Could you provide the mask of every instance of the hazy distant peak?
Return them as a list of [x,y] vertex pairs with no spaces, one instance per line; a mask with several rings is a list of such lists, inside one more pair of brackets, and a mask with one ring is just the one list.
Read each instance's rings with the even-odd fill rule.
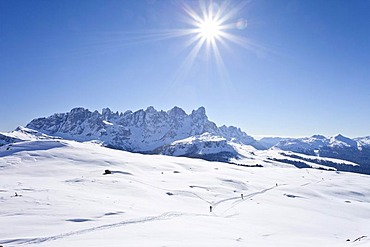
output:
[[357,143],[356,141],[344,136],[340,134],[336,135],[336,136],[332,138],[332,142],[339,142],[345,144],[343,145],[347,145],[351,147],[356,147],[357,149]]
[[326,139],[326,137],[322,135],[316,134],[317,135],[312,135],[311,139],[312,138],[319,139]]

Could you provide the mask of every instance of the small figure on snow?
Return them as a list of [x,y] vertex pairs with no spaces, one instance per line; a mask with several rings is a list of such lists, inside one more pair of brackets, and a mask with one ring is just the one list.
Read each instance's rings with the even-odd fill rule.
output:
[[15,191],[14,196],[11,197],[22,197],[22,195],[21,195],[16,192]]
[[210,211],[211,213],[213,208],[211,204],[210,209]]
[[243,194],[241,194],[241,198],[243,201],[244,198]]

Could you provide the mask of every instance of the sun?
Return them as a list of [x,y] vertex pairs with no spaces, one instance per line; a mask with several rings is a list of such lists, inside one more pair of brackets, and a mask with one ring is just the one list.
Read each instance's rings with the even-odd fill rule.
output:
[[227,26],[226,22],[228,18],[226,11],[226,6],[224,5],[219,6],[212,1],[207,2],[203,1],[200,1],[199,10],[197,11],[187,5],[184,5],[184,9],[189,19],[188,23],[193,27],[187,30],[196,37],[191,41],[196,44],[196,47],[201,47],[205,44],[208,50],[210,49],[215,50],[217,45],[217,42],[221,42],[228,34],[224,31],[230,28],[230,26]]
[[231,51],[235,44],[249,49],[250,42],[240,35],[247,26],[246,20],[241,16],[247,1],[239,1],[224,0],[220,1],[212,0],[185,1],[180,1],[180,8],[181,28],[163,30],[160,32],[153,32],[151,38],[159,40],[177,38],[181,38],[183,42],[183,48],[185,56],[177,72],[173,81],[183,81],[190,72],[196,62],[200,64],[204,64],[208,74],[210,70],[217,72],[223,82],[228,80],[228,73],[222,55],[224,52]]
[[202,57],[203,61],[206,61],[207,66],[211,66],[216,65],[217,71],[223,78],[227,78],[227,71],[222,56],[222,48],[226,48],[225,51],[230,48],[230,43],[242,43],[240,38],[234,34],[237,29],[235,20],[239,11],[244,6],[240,5],[233,5],[232,2],[226,1],[222,1],[219,5],[216,1],[210,0],[199,0],[198,5],[196,4],[189,5],[184,3],[183,8],[185,15],[184,20],[188,27],[181,30],[180,29],[178,34],[182,36],[188,36],[189,38],[186,44],[190,49],[185,59],[181,68],[185,72],[190,71],[197,58]]
[[200,33],[202,39],[204,39],[208,42],[213,42],[218,39],[220,39],[221,32],[221,26],[218,20],[215,19],[211,17],[207,17],[206,19],[201,21],[198,23],[199,29],[199,35]]

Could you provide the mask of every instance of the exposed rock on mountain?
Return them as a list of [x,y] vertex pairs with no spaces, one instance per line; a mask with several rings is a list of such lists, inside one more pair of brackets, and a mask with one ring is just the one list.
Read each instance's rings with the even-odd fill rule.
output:
[[[216,137],[224,138],[222,146],[219,142],[219,148],[218,152],[229,152],[231,148],[225,144],[229,141],[247,145],[251,145],[258,149],[263,148],[256,140],[239,129],[232,126],[228,127],[224,126],[218,128],[215,123],[208,120],[204,107],[194,110],[189,115],[179,107],[175,107],[167,112],[163,111],[157,111],[153,107],[149,107],[145,110],[139,110],[135,112],[127,111],[124,113],[113,112],[108,108],[103,109],[101,114],[97,111],[92,112],[83,108],[74,108],[69,113],[55,114],[46,118],[40,118],[32,120],[26,127],[50,135],[80,141],[99,140],[106,146],[119,149],[136,152],[151,153],[159,151],[177,153],[168,149],[172,150],[178,145],[183,147],[184,142],[176,142],[184,139],[199,136],[203,138],[197,140],[205,145],[215,143],[213,138]],[[200,155],[195,149],[189,149],[186,153],[189,157],[192,150],[194,150],[194,155]]]

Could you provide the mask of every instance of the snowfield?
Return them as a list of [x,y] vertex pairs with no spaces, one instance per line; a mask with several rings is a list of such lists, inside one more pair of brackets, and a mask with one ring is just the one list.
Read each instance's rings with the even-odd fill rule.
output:
[[[93,143],[80,143],[72,141],[44,139],[20,142],[0,147],[0,244],[5,247],[14,246],[166,246],[352,246],[370,246],[370,175],[310,169],[299,169],[289,165],[270,162],[268,167],[246,167],[223,163],[187,158],[137,154],[105,148]],[[107,168],[112,174],[102,175]]]

